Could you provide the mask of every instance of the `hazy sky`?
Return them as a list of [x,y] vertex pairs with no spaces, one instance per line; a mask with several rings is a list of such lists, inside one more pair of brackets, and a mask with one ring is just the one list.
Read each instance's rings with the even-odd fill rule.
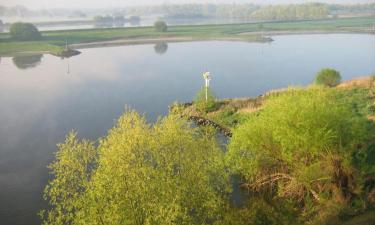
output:
[[19,5],[23,5],[27,7],[35,9],[42,8],[91,8],[114,7],[121,7],[131,5],[160,4],[165,3],[173,3],[177,4],[188,3],[250,3],[264,4],[295,3],[317,2],[340,3],[375,3],[375,0],[0,0],[0,5],[10,6]]

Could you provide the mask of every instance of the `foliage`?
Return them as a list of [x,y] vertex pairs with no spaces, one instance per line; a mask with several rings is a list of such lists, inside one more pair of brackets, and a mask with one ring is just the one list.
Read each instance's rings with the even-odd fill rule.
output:
[[157,32],[167,32],[168,28],[167,24],[165,23],[167,22],[162,21],[158,20],[160,21],[156,21],[154,24],[154,27]]
[[272,5],[263,7],[256,11],[251,14],[252,18],[264,20],[290,20],[313,19],[320,19],[327,18],[328,14],[329,14],[329,10],[326,4],[314,3],[306,4],[284,5]]
[[338,85],[341,81],[341,76],[339,72],[333,69],[332,69],[327,68],[323,69],[317,74],[315,79],[315,83],[319,85],[324,85],[329,87],[333,87]]
[[94,18],[94,22],[97,23],[113,23],[114,19],[113,17],[109,16],[95,16]]
[[[194,101],[194,105],[197,110],[202,113],[206,113],[215,110],[217,106],[216,99],[215,95],[213,93],[210,88],[203,87],[197,94]],[[207,94],[207,100],[206,97],[206,92]]]
[[[294,223],[322,224],[335,224],[346,210],[353,212],[357,210],[364,210],[363,187],[363,178],[370,168],[364,169],[357,165],[368,165],[369,153],[374,141],[375,130],[367,125],[366,118],[354,109],[351,102],[340,96],[336,90],[315,87],[307,90],[293,89],[267,101],[261,112],[249,118],[245,123],[235,130],[229,147],[228,162],[233,172],[243,175],[245,188],[266,200],[270,198],[277,209],[278,204],[290,205],[292,210],[286,211],[295,215]],[[252,207],[252,203],[247,207]],[[361,204],[352,204],[356,202]]]
[[18,23],[13,23],[10,28],[10,33],[11,37],[15,40],[24,41],[37,40],[41,38],[41,34],[38,30],[33,24],[29,23],[28,23],[16,22]]
[[[60,149],[57,155],[57,159],[50,168],[55,176],[46,189],[46,197],[50,203],[51,209],[44,213],[44,224],[140,224],[206,224],[221,220],[222,215],[221,211],[225,205],[223,201],[223,194],[226,189],[225,184],[226,176],[222,165],[223,153],[216,142],[214,133],[209,130],[200,131],[191,127],[189,123],[177,116],[172,115],[160,120],[153,126],[147,124],[145,118],[132,111],[127,111],[118,121],[117,125],[109,131],[108,135],[99,142],[98,148],[94,150],[90,142],[76,140],[75,135],[69,135],[65,144],[60,145]],[[95,167],[88,166],[96,160]],[[87,153],[88,157],[82,157],[83,153]],[[94,161],[91,156],[97,155]]]
[[79,209],[86,205],[86,201],[83,201],[83,197],[88,186],[93,168],[96,159],[97,153],[92,142],[86,140],[78,141],[76,137],[76,133],[72,132],[68,134],[64,143],[58,145],[59,150],[56,155],[56,159],[49,167],[54,178],[45,188],[44,199],[49,201],[51,208],[47,211],[42,211],[40,214],[43,220],[43,224],[52,224],[59,225],[74,224]]

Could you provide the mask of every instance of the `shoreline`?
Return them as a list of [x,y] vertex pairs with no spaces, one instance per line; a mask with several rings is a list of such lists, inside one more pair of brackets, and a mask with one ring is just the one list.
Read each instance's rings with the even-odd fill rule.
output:
[[8,33],[0,33],[0,56],[10,56],[26,54],[44,54],[47,52],[52,55],[63,56],[63,52],[67,41],[72,50],[76,49],[100,47],[126,45],[154,44],[162,42],[180,42],[203,41],[236,41],[265,43],[273,41],[271,37],[279,35],[329,34],[364,34],[375,35],[375,30],[372,25],[375,24],[375,17],[361,17],[363,18],[340,19],[335,19],[311,21],[276,22],[258,23],[199,25],[187,25],[169,26],[167,32],[158,32],[152,27],[114,28],[72,30],[50,31],[42,31],[42,39],[35,41],[13,41]]
[[[176,103],[169,106],[169,110],[179,112],[184,116],[198,125],[211,126],[228,137],[231,137],[232,133],[232,129],[236,127],[241,120],[241,115],[244,116],[258,112],[262,109],[265,102],[272,96],[277,96],[289,90],[289,88],[279,88],[277,89],[269,90],[258,96],[252,96],[233,98],[225,98],[217,99],[216,102],[217,106],[211,111],[203,113],[197,110],[194,105],[194,102]],[[375,76],[365,76],[342,81],[341,83],[333,88],[342,91],[347,91],[355,89],[370,89],[375,87]],[[375,95],[366,97],[370,101],[372,101],[375,106]],[[367,115],[368,120],[375,122],[375,115]],[[304,89],[310,86],[298,86],[296,87]],[[221,118],[220,114],[225,115],[225,117]]]
[[[162,42],[171,43],[185,42],[204,41],[231,41],[261,43],[268,43],[274,41],[270,36],[300,35],[329,34],[350,34],[371,35],[375,35],[375,32],[344,31],[334,30],[336,31],[318,30],[292,31],[293,30],[284,31],[275,31],[259,32],[259,31],[239,33],[237,36],[229,37],[216,37],[206,38],[184,37],[170,37],[148,38],[123,38],[112,40],[107,40],[90,42],[73,44],[69,45],[70,48],[74,50],[93,48],[124,46],[134,45],[155,44]],[[48,54],[56,56],[63,56],[58,53],[49,51],[42,50],[40,51],[19,51],[9,54],[0,55],[4,57],[9,57],[23,55],[44,54]],[[264,35],[263,39],[246,39],[249,38],[259,38],[260,33]]]

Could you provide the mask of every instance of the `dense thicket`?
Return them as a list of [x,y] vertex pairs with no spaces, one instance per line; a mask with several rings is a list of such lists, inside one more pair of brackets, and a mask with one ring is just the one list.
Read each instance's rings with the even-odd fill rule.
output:
[[[240,174],[244,180],[243,187],[268,204],[270,218],[276,215],[285,224],[337,224],[347,212],[354,213],[365,209],[368,205],[365,180],[367,175],[375,173],[375,165],[368,165],[369,158],[374,159],[374,150],[375,131],[353,105],[357,102],[352,99],[342,98],[339,91],[320,88],[311,88],[307,90],[291,90],[269,100],[259,114],[254,115],[234,132],[229,148],[229,164],[234,172]],[[248,211],[257,206],[257,202],[249,199]],[[366,170],[357,165],[367,165]],[[283,224],[279,222],[273,224]]]

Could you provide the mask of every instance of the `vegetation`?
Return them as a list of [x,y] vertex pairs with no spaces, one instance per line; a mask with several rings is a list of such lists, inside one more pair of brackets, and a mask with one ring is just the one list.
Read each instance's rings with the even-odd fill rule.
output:
[[326,69],[322,69],[317,75],[315,79],[315,83],[319,85],[324,85],[329,87],[333,87],[338,85],[339,84],[341,80],[341,76],[339,72],[333,69],[325,68]]
[[[186,38],[186,40],[203,40],[218,39],[222,40],[257,41],[261,42],[270,41],[271,39],[255,34],[250,33],[260,31],[258,23],[250,23],[248,24],[214,25],[171,26],[168,27],[168,32],[163,33],[155,31],[153,27],[115,28],[80,30],[58,31],[48,31],[42,32],[42,39],[36,42],[25,42],[15,41],[11,39],[9,34],[0,33],[0,55],[11,55],[20,52],[30,51],[39,52],[51,51],[53,54],[63,50],[66,40],[71,44],[78,44],[92,42],[97,42],[121,39],[134,40],[155,38],[161,41],[165,38],[177,37],[178,38]],[[338,19],[315,21],[283,22],[274,22],[262,23],[264,32],[273,31],[298,31],[302,32],[314,30],[325,30],[329,32],[339,31],[352,32],[368,32],[368,27],[372,27],[375,20],[373,17],[364,17],[362,18]]]
[[154,24],[155,30],[158,32],[167,32],[168,28],[168,27],[165,21],[156,21]]
[[222,202],[226,178],[222,168],[223,162],[223,152],[219,147],[212,132],[206,129],[203,133],[193,128],[183,119],[176,115],[172,115],[160,120],[154,125],[148,125],[143,117],[132,111],[127,111],[118,121],[117,125],[109,132],[107,137],[101,140],[97,149],[91,141],[79,141],[74,133],[69,134],[65,142],[59,145],[59,151],[56,156],[56,160],[50,167],[55,177],[46,188],[45,195],[53,208],[42,213],[45,224],[156,224],[204,224],[220,221],[222,216],[220,212],[226,205]]
[[194,101],[194,105],[198,112],[205,113],[215,110],[217,106],[216,102],[216,98],[211,89],[207,87],[203,87],[197,94]]
[[129,20],[130,23],[139,23],[141,21],[141,17],[137,16],[130,16],[128,20]]
[[272,5],[263,7],[256,11],[251,14],[251,17],[256,19],[263,20],[290,20],[313,19],[320,19],[327,18],[329,14],[329,10],[327,5],[316,3],[311,4],[307,4],[285,5]]
[[10,28],[10,32],[11,38],[15,39],[13,40],[24,41],[28,41],[37,40],[41,38],[41,34],[38,30],[33,24],[29,23],[26,23],[19,22],[12,24]]
[[375,172],[374,164],[368,162],[375,160],[374,137],[375,133],[374,124],[367,121],[363,114],[359,114],[351,99],[342,98],[342,92],[323,88],[310,88],[306,90],[298,89],[290,90],[268,100],[260,112],[255,114],[251,117],[234,132],[229,148],[228,159],[233,172],[242,176],[244,180],[242,186],[252,193],[259,201],[249,200],[247,207],[249,211],[259,207],[259,202],[265,202],[268,208],[267,217],[272,219],[265,224],[292,224],[341,224],[345,217],[367,210],[370,199],[366,197],[368,195],[366,177]]
[[[294,88],[266,94],[259,99],[227,100],[216,102],[218,111],[232,113],[226,115],[226,122],[230,117],[238,119],[228,146],[221,147],[214,131],[207,127],[194,128],[185,119],[182,110],[172,110],[169,116],[161,119],[153,125],[147,124],[145,118],[133,111],[127,111],[108,134],[96,144],[90,141],[77,139],[75,133],[69,134],[64,144],[60,144],[56,159],[50,166],[54,177],[45,189],[45,198],[50,202],[50,209],[41,212],[44,224],[231,224],[330,224],[371,224],[375,207],[375,123],[368,119],[369,109],[374,103],[371,97],[375,92],[373,80],[365,83],[348,82],[335,88],[313,86],[306,89]],[[238,184],[245,192],[241,206],[233,207],[229,195]],[[240,177],[240,183],[233,182],[233,176]],[[252,107],[256,110],[243,111],[244,107]],[[242,113],[247,115],[241,119]]]
[[146,15],[153,14],[164,14],[167,18],[178,19],[214,18],[226,18],[246,20],[251,19],[281,20],[290,19],[317,19],[324,18],[330,15],[340,16],[342,15],[349,16],[375,13],[375,4],[321,4],[304,3],[306,4],[284,4],[268,6],[252,4],[167,4],[151,6],[137,7],[129,8],[129,13],[134,13]]
[[110,16],[95,16],[94,18],[94,22],[98,24],[107,23],[112,23],[114,22],[114,18]]

